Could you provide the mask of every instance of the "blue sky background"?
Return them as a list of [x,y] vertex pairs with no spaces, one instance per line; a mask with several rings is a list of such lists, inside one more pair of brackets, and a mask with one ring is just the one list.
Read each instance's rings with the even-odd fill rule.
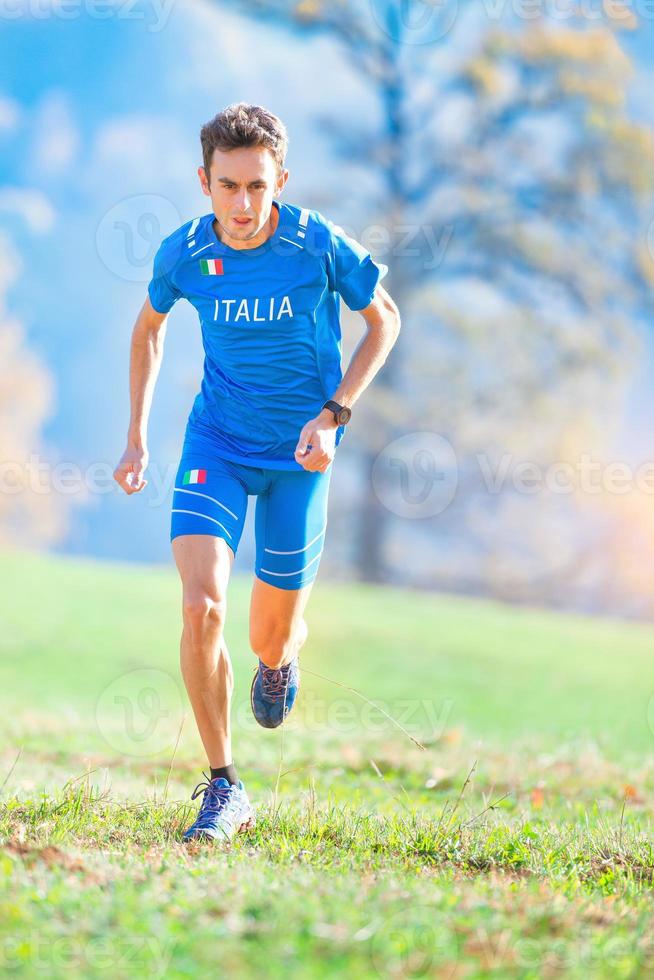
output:
[[[221,106],[240,99],[271,105],[285,119],[292,138],[287,164],[294,175],[285,197],[322,208],[334,194],[336,183],[343,210],[359,196],[356,187],[334,178],[328,145],[310,116],[352,96],[366,106],[366,93],[332,46],[320,38],[303,45],[287,38],[282,46],[278,31],[257,27],[253,46],[251,24],[201,2],[174,6],[164,30],[151,32],[151,20],[96,20],[85,15],[71,21],[22,19],[0,26],[0,39],[6,55],[0,67],[0,153],[0,217],[23,266],[10,294],[11,311],[23,322],[29,342],[56,376],[56,408],[44,431],[49,457],[87,462],[99,460],[115,465],[123,449],[128,419],[128,357],[131,328],[145,295],[153,251],[160,239],[189,217],[210,210],[195,173],[200,162],[199,129]],[[168,560],[168,501],[154,508],[150,487],[138,499],[112,492],[79,510],[63,549],[125,558],[126,542],[139,541],[142,557]],[[171,320],[150,425],[150,454],[164,466],[178,455],[185,422],[201,377],[202,353],[196,316],[187,304],[180,304]],[[152,196],[159,223],[149,240],[134,240],[134,251],[143,261],[140,281],[127,280],[104,251],[97,231],[116,206],[130,217],[132,197],[138,212],[141,194]],[[293,80],[299,70],[312,77],[311,91],[300,99]],[[315,78],[314,63],[331,63],[332,71]],[[247,42],[249,56],[238,54]]]
[[[44,430],[45,453],[49,458],[115,464],[123,450],[128,419],[128,353],[132,324],[145,295],[151,259],[158,240],[184,220],[210,210],[197,182],[200,125],[227,103],[241,99],[268,105],[286,121],[290,134],[288,201],[322,209],[337,221],[355,223],[366,218],[367,174],[335,162],[332,146],[315,118],[320,112],[358,114],[367,126],[375,123],[377,106],[334,42],[321,38],[299,40],[269,26],[257,25],[202,0],[173,4],[163,30],[153,30],[154,16],[149,4],[135,6],[132,17],[97,19],[85,14],[66,21],[53,16],[0,21],[0,229],[21,267],[6,299],[12,314],[22,322],[30,346],[38,352],[55,378],[56,406]],[[63,550],[110,557],[169,561],[169,498],[154,508],[152,489],[127,500],[117,489],[77,510]],[[198,323],[189,305],[179,303],[169,325],[164,361],[151,416],[150,456],[163,466],[176,464],[186,418],[201,378],[202,358]],[[618,452],[625,458],[639,459],[651,453],[650,421],[654,407],[650,324],[641,326],[648,350],[632,383]],[[638,31],[619,35],[638,63],[629,101],[635,115],[654,126],[654,25],[646,19]],[[137,263],[127,271],[102,237],[110,222],[142,209],[141,195],[150,195],[158,224],[150,230],[153,239],[133,242]],[[240,566],[249,562],[247,531]]]

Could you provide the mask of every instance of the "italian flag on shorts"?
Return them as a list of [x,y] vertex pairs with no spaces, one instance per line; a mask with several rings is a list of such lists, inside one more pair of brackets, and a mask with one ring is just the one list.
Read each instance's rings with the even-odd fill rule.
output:
[[194,470],[189,470],[184,473],[183,481],[183,485],[196,484],[202,484],[206,483],[206,477],[207,471],[204,469],[192,469]]

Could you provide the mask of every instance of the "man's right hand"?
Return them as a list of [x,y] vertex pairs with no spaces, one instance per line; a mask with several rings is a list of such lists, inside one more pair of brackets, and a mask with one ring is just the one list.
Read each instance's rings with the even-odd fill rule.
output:
[[113,476],[116,481],[127,494],[132,494],[140,491],[146,486],[148,481],[143,479],[143,474],[148,465],[149,455],[147,449],[139,449],[128,446],[114,472]]

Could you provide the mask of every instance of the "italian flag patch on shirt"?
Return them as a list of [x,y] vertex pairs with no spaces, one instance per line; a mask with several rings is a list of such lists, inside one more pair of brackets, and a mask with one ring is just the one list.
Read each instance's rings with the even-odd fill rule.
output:
[[201,274],[206,275],[223,275],[223,264],[222,259],[200,259],[200,266]]
[[195,469],[193,470],[189,470],[184,473],[183,481],[183,485],[196,484],[202,484],[206,483],[206,477],[207,471],[204,469]]

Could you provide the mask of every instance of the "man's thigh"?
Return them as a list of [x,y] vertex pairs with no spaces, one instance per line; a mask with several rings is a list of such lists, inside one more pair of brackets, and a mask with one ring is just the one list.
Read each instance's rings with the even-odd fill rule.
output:
[[225,601],[229,579],[234,559],[234,554],[224,538],[211,534],[183,534],[175,537],[171,543],[174,557],[182,583],[185,602],[199,601],[205,596],[215,601]]
[[267,489],[257,497],[255,515],[255,530],[256,546],[255,575],[263,582],[278,589],[291,591],[300,590],[315,580],[324,546],[327,524],[328,497],[332,470],[332,465],[323,473],[303,470],[281,471],[268,471],[271,476]]
[[237,467],[226,461],[201,452],[188,450],[182,455],[176,474],[171,511],[170,536],[172,544],[180,536],[191,537],[212,536],[223,538],[229,547],[233,558],[237,551],[244,525],[247,510],[248,490]]
[[247,490],[236,467],[199,449],[185,448],[177,470],[173,495],[170,532],[172,549],[184,588],[185,600],[205,594],[224,599],[228,580],[241,537],[247,509]]
[[274,475],[266,492],[257,497],[255,516],[256,554],[255,575],[250,604],[250,632],[253,639],[275,632],[292,633],[300,623],[316,577],[324,545],[327,522],[328,495],[332,469],[331,465],[325,473],[303,471],[280,471]]

